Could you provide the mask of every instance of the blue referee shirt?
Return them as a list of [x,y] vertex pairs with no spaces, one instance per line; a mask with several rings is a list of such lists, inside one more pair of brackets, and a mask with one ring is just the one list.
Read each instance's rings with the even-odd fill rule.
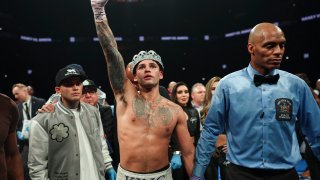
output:
[[202,177],[213,153],[215,149],[215,144],[218,135],[226,129],[228,150],[227,159],[234,164],[250,168],[271,169],[286,169],[293,168],[301,158],[295,130],[295,126],[296,118],[300,120],[303,133],[307,136],[312,149],[316,156],[320,161],[320,111],[308,86],[303,80],[296,76],[284,71],[275,69],[269,75],[280,74],[277,84],[266,84],[256,87],[253,82],[253,78],[255,74],[260,74],[250,65],[246,68],[228,75],[221,80],[212,99],[212,103],[196,149],[196,160],[193,175]]

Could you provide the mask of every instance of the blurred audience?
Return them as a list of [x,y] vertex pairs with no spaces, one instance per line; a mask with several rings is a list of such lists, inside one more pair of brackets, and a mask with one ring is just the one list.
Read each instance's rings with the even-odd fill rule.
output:
[[35,116],[38,109],[42,107],[45,103],[45,99],[40,98],[33,96],[29,94],[28,88],[25,84],[19,83],[17,83],[12,86],[12,93],[16,99],[19,112],[19,120],[17,126],[17,133],[19,148],[19,150],[21,153],[22,158],[24,167],[24,176],[25,180],[29,180],[30,179],[29,175],[29,171],[27,163],[28,163],[29,141],[29,132],[30,120]]

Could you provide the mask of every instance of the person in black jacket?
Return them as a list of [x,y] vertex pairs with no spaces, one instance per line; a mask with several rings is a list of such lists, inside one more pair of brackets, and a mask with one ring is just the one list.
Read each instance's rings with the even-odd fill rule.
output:
[[[200,136],[200,119],[198,111],[193,107],[191,103],[190,92],[187,85],[183,82],[177,82],[177,83],[173,88],[171,96],[172,101],[181,106],[186,114],[187,118],[187,124],[190,137],[190,138],[194,145],[195,147],[197,144],[197,142]],[[173,164],[175,159],[174,156],[180,155],[179,150],[179,144],[178,144],[175,136],[173,134],[170,144],[173,158],[171,158],[171,164]],[[183,166],[183,164],[181,168],[173,169],[172,174],[173,172],[173,179],[175,180],[188,179],[188,176]]]
[[115,122],[114,116],[113,115],[111,106],[107,105],[103,105],[98,102],[97,86],[96,85],[93,80],[88,79],[84,81],[83,82],[83,89],[82,94],[81,101],[92,105],[98,108],[100,113],[102,123],[104,132],[106,137],[109,151],[110,155],[113,160],[112,164],[115,170],[116,170],[117,167],[119,162],[119,149],[114,147],[118,144],[117,140],[115,143],[114,132],[114,128],[116,127]]

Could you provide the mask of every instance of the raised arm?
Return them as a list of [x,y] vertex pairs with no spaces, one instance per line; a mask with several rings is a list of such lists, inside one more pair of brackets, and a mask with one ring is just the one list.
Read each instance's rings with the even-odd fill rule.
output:
[[110,79],[111,86],[115,95],[124,94],[124,84],[127,79],[125,73],[125,68],[123,59],[120,53],[117,48],[117,44],[111,29],[110,29],[104,8],[108,1],[109,0],[91,0],[91,4],[94,14],[96,29],[100,44],[103,50],[104,55],[106,59],[108,71],[109,81]]

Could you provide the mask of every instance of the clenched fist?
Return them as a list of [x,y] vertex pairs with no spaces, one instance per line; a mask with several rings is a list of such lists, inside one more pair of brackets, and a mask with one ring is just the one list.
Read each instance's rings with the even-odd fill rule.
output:
[[104,8],[108,1],[109,0],[91,0],[91,5],[93,10],[94,16],[96,22],[100,22],[104,20],[106,20],[105,8],[104,10]]

